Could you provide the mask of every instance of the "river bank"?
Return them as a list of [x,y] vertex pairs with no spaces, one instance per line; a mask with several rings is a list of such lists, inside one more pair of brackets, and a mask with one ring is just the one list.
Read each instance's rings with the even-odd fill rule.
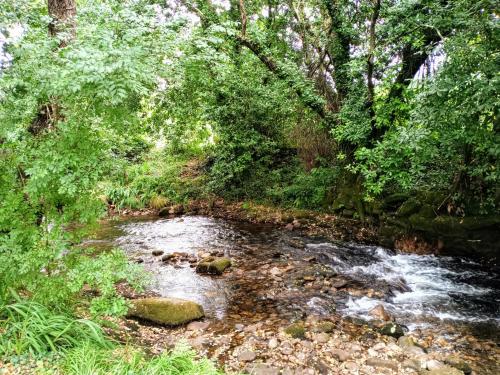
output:
[[[170,207],[166,217],[142,217],[115,222],[101,239],[97,238],[93,244],[123,247],[131,258],[144,264],[152,273],[155,281],[151,291],[159,295],[185,298],[199,302],[205,309],[206,319],[176,328],[166,328],[128,319],[124,321],[122,332],[147,346],[154,352],[159,352],[181,341],[185,341],[214,360],[230,374],[248,370],[258,374],[302,373],[321,374],[392,373],[411,374],[434,370],[457,357],[469,363],[476,374],[493,374],[498,372],[499,353],[494,337],[483,337],[466,325],[459,328],[453,323],[437,322],[414,329],[405,335],[413,340],[407,341],[380,334],[380,329],[388,322],[378,319],[363,319],[347,316],[343,311],[350,298],[358,300],[370,298],[388,302],[398,285],[348,276],[344,270],[336,268],[340,263],[324,256],[333,253],[345,257],[352,253],[372,251],[369,246],[338,252],[344,248],[322,248],[327,238],[359,239],[369,242],[373,233],[366,229],[346,225],[352,221],[327,216],[309,217],[303,212],[290,213],[241,204],[230,206],[215,201],[214,204]],[[200,276],[194,272],[187,258],[180,257],[172,263],[161,261],[161,257],[153,255],[152,250],[160,250],[166,254],[176,252],[192,255],[199,259],[211,252],[229,256],[234,265],[220,276]],[[292,323],[299,324],[304,333],[294,339],[287,331]],[[179,216],[181,212],[198,213],[226,219],[209,219],[204,216]],[[408,324],[412,318],[396,315],[396,323]],[[128,297],[136,298],[140,296],[125,293]],[[227,221],[228,216],[239,221]],[[308,238],[321,238],[320,242]],[[144,216],[147,212],[133,214]]]
[[500,243],[500,217],[492,216],[462,218],[442,215],[430,214],[429,204],[422,205],[414,200],[402,200],[399,196],[399,200],[392,199],[383,212],[376,210],[369,215],[357,216],[350,211],[347,215],[308,210],[291,209],[251,202],[240,202],[226,201],[221,198],[209,200],[192,200],[183,205],[177,204],[158,209],[128,210],[115,211],[113,206],[109,206],[109,216],[120,215],[125,217],[132,216],[157,215],[161,217],[184,214],[197,214],[226,219],[256,223],[266,223],[283,226],[288,230],[299,230],[303,233],[311,236],[320,235],[332,240],[353,241],[368,244],[375,244],[409,253],[472,257],[476,260],[485,260],[496,263],[500,252],[498,247]]

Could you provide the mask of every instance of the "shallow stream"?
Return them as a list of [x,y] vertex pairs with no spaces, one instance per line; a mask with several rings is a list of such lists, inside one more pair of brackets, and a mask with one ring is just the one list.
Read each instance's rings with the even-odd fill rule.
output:
[[[380,247],[329,241],[323,238],[310,238],[279,227],[228,221],[200,216],[186,216],[166,219],[152,218],[133,218],[105,224],[96,239],[88,241],[88,245],[108,247],[119,246],[133,258],[142,262],[154,273],[152,289],[164,296],[178,297],[196,301],[202,304],[208,317],[213,319],[237,321],[253,314],[278,316],[290,320],[302,319],[307,315],[327,315],[335,312],[358,319],[371,320],[369,310],[381,303],[400,324],[406,325],[409,330],[431,330],[447,337],[469,334],[496,342],[500,342],[500,276],[495,264],[482,264],[460,258],[427,256],[397,253]],[[151,255],[153,250],[161,250],[166,253],[182,252],[199,256],[203,253],[223,254],[234,260],[233,271],[221,277],[198,275],[189,263],[169,264]]]

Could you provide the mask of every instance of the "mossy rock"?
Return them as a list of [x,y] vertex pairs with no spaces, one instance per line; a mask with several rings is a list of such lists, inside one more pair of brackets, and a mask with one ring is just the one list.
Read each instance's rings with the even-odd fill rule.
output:
[[319,332],[330,333],[334,331],[335,329],[335,324],[332,322],[328,321],[324,321],[319,323],[315,326],[315,332]]
[[433,219],[427,218],[421,216],[417,213],[410,216],[408,220],[409,220],[412,229],[427,232],[432,234],[436,234],[435,222]]
[[132,300],[132,307],[129,309],[128,316],[147,320],[159,324],[173,326],[182,324],[204,317],[204,312],[202,306],[194,302],[176,298],[153,297],[147,298]]
[[472,369],[468,363],[464,361],[457,357],[451,356],[446,358],[444,362],[450,366],[455,368],[461,371],[466,375],[468,375],[472,373]]
[[420,202],[429,204],[433,206],[438,206],[443,203],[447,195],[445,192],[435,191],[436,190],[428,191],[430,190],[425,190],[423,191],[419,191],[415,194],[417,198]]
[[392,323],[385,324],[381,329],[380,327],[380,333],[384,335],[393,337],[397,339],[400,337],[404,336],[404,332],[403,327],[398,324],[394,323],[390,322]]
[[224,257],[207,257],[202,260],[196,267],[196,272],[199,273],[211,274],[220,275],[224,272],[224,270],[231,266],[231,259]]
[[409,195],[406,193],[395,193],[393,194],[388,196],[383,199],[383,208],[395,208],[399,206],[404,202],[409,199]]
[[304,325],[300,323],[295,323],[285,328],[285,332],[294,338],[303,339],[305,338],[305,335],[306,331]]
[[419,211],[418,210],[418,215],[424,218],[431,218],[431,219],[436,217],[436,213],[432,205],[428,204],[423,204]]
[[415,213],[417,213],[422,205],[418,200],[414,198],[411,198],[407,200],[402,204],[400,206],[396,212],[396,216],[401,217],[407,217]]

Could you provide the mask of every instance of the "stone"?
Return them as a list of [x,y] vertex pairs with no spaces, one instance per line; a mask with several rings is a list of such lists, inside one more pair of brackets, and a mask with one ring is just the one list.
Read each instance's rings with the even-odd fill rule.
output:
[[207,338],[203,337],[198,337],[191,339],[188,341],[190,345],[194,348],[199,349],[206,345],[208,341]]
[[436,369],[423,373],[423,375],[462,375],[465,374],[461,371],[453,367],[447,366],[445,366],[438,369]]
[[373,367],[382,368],[387,368],[392,370],[397,371],[398,367],[398,363],[394,361],[390,360],[386,360],[377,358],[368,358],[365,363],[369,366]]
[[304,339],[305,337],[305,333],[306,333],[304,325],[299,323],[296,323],[289,326],[285,329],[285,332],[294,338]]
[[271,338],[268,342],[268,347],[271,349],[277,348],[279,344],[278,340],[275,338]]
[[329,333],[333,332],[335,328],[335,324],[332,322],[328,321],[324,321],[319,323],[314,327],[315,332],[322,332]]
[[352,355],[347,351],[339,349],[334,349],[330,351],[331,355],[336,359],[341,362],[344,362],[350,359],[351,359]]
[[337,280],[332,283],[332,287],[337,288],[335,289],[340,289],[346,286],[349,283],[345,280],[342,279],[338,280]]
[[354,374],[356,374],[358,371],[358,366],[355,362],[349,361],[344,363],[344,367],[349,371]]
[[466,375],[470,375],[472,373],[472,369],[468,363],[455,356],[450,356],[446,358],[445,358],[444,362],[448,365],[457,369],[461,371]]
[[153,250],[152,253],[153,256],[160,256],[164,254],[164,251],[160,250]]
[[165,207],[160,209],[158,214],[160,217],[164,217],[169,216],[169,208],[167,207]]
[[418,346],[410,346],[403,348],[404,354],[408,356],[413,356],[415,357],[425,355],[425,353],[424,349]]
[[433,370],[440,369],[447,366],[445,364],[437,360],[433,359],[426,361],[425,365],[425,369],[426,368],[431,371]]
[[415,342],[413,338],[410,336],[402,336],[398,338],[398,344],[401,348],[405,348],[415,346]]
[[422,204],[415,198],[410,198],[401,204],[401,205],[396,212],[396,216],[401,217],[407,217],[419,211],[420,208]]
[[294,348],[293,347],[290,343],[286,342],[282,344],[280,348],[281,352],[286,355],[290,355],[294,352]]
[[273,267],[272,269],[271,267],[270,274],[274,276],[278,276],[282,274],[282,272],[279,268],[275,267]]
[[184,208],[182,204],[179,204],[171,206],[168,212],[171,215],[178,215],[184,213]]
[[315,340],[319,343],[327,343],[329,341],[330,337],[328,333],[325,333],[323,332],[316,335]]
[[324,362],[320,360],[319,360],[314,363],[314,366],[319,374],[322,375],[326,375],[330,373],[330,369],[328,365]]
[[174,255],[172,254],[165,254],[167,255],[163,255],[161,259],[163,263],[164,262],[167,262],[173,259],[174,257]]
[[386,311],[383,305],[380,304],[375,307],[369,311],[369,315],[377,319],[384,321],[388,321],[392,320],[392,318],[390,314]]
[[290,231],[292,231],[294,229],[294,225],[291,223],[290,223],[286,225],[285,228],[286,229]]
[[196,272],[199,273],[211,274],[220,275],[224,272],[224,270],[231,266],[231,259],[224,257],[213,257],[209,256],[201,260],[198,264],[196,268]]
[[204,312],[202,306],[194,302],[182,299],[162,297],[152,297],[133,300],[132,305],[128,312],[128,317],[135,317],[154,322],[155,323],[174,326],[186,323],[204,317]]
[[404,332],[403,328],[399,324],[393,323],[387,323],[389,324],[385,324],[380,330],[380,333],[384,335],[393,337],[397,339],[402,336],[404,336]]
[[256,356],[255,352],[247,350],[242,352],[238,355],[238,360],[242,362],[248,362],[253,361],[256,357]]
[[186,328],[187,330],[191,331],[204,330],[209,327],[210,323],[209,322],[205,322],[196,321],[189,323]]
[[402,363],[402,367],[404,368],[408,368],[412,369],[416,371],[420,371],[423,369],[421,361],[414,359],[407,359]]
[[378,351],[379,351],[386,348],[386,344],[381,342],[379,343],[378,343],[372,347],[373,350]]
[[264,363],[256,363],[258,364],[253,364],[249,366],[248,365],[246,369],[249,374],[256,375],[279,375],[280,371],[280,370],[269,365]]

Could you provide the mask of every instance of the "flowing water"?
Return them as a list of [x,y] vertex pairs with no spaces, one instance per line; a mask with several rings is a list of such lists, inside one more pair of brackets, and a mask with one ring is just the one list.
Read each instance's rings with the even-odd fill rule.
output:
[[[380,304],[401,324],[406,325],[410,330],[423,329],[439,330],[442,335],[472,334],[498,342],[500,334],[500,276],[496,265],[479,263],[460,258],[427,256],[397,253],[380,247],[330,241],[320,238],[305,237],[278,227],[227,221],[200,216],[187,216],[180,218],[161,219],[155,218],[132,219],[108,223],[96,240],[88,241],[88,245],[119,246],[134,259],[140,259],[154,275],[152,289],[162,295],[193,300],[202,304],[208,317],[215,319],[237,318],[249,314],[276,314],[287,319],[301,318],[309,314],[330,314],[334,311],[343,315],[370,320],[369,310]],[[211,277],[197,274],[189,264],[168,264],[151,255],[152,250],[161,250],[166,253],[181,252],[196,255],[205,252],[224,254],[234,260],[233,271],[222,277]],[[304,284],[304,279],[314,281]]]
[[[427,327],[448,327],[450,335],[459,327],[464,327],[477,335],[498,341],[500,329],[500,276],[494,264],[482,264],[460,258],[443,257],[403,254],[379,247],[328,241],[324,239],[303,237],[278,227],[227,221],[200,216],[186,216],[181,218],[161,219],[142,218],[108,223],[102,235],[88,245],[121,246],[132,258],[139,259],[155,274],[152,289],[162,295],[189,299],[201,303],[209,317],[221,319],[246,311],[258,313],[276,313],[291,319],[310,314],[329,314],[335,310],[343,315],[370,320],[369,310],[381,303],[400,323],[412,329]],[[151,255],[152,250],[161,250],[166,253],[181,252],[196,255],[202,252],[217,252],[233,259],[239,272],[229,277],[210,277],[197,274],[189,264],[166,264]],[[324,288],[301,288],[297,281],[306,274],[311,274],[315,277],[332,279],[345,286],[333,294]],[[274,280],[267,272],[275,265],[282,266],[286,264],[293,268],[289,273],[277,275],[279,286],[272,288]]]

